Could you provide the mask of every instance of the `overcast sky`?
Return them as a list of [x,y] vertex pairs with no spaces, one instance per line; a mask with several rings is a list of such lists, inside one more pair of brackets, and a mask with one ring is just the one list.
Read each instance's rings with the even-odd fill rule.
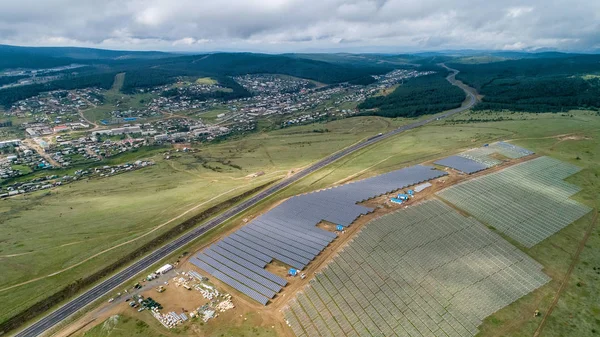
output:
[[238,50],[274,52],[309,51],[391,52],[460,49],[530,50],[544,48],[572,51],[600,50],[600,0],[463,0],[357,0],[351,1],[329,0],[46,0],[0,0],[0,44],[43,46],[81,46],[118,49],[143,50],[192,51]]

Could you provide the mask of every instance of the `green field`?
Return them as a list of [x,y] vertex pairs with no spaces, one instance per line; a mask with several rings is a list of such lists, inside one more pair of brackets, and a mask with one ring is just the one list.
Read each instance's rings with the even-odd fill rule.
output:
[[232,113],[230,110],[226,109],[212,109],[205,112],[202,112],[197,115],[201,119],[206,122],[216,122],[217,120],[217,116],[220,114],[225,113],[227,118]]
[[198,84],[202,84],[211,85],[219,83],[215,80],[209,77],[202,77],[204,78],[199,78],[195,80],[195,83]]

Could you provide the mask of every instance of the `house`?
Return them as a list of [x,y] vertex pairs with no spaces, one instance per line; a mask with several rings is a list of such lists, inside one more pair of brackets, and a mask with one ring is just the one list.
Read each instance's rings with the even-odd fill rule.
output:
[[64,132],[69,130],[69,127],[65,125],[60,125],[53,127],[53,132],[55,133]]

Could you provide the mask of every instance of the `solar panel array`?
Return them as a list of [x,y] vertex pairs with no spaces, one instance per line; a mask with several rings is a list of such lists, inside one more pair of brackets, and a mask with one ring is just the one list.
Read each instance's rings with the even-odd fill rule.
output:
[[509,167],[501,171],[467,181],[440,191],[438,195],[506,234],[527,247],[531,247],[560,230],[589,212],[590,208],[569,198],[582,189],[578,186],[565,182],[564,179],[581,170],[577,167],[549,157],[541,157]]
[[285,280],[263,269],[270,262],[274,259],[300,270],[304,269],[312,260],[336,238],[336,234],[315,226],[323,220],[348,227],[358,217],[374,210],[355,203],[446,175],[446,173],[429,166],[417,165],[348,184],[319,191],[292,197],[210,247],[192,259],[196,265],[220,280],[263,304],[270,299],[286,285]]
[[472,218],[466,218],[442,202],[435,199],[382,217],[367,224],[355,239],[321,272],[310,283],[283,312],[287,321],[297,337],[344,336],[475,336],[484,318],[551,280],[541,271],[542,266],[483,225]]
[[515,159],[523,157],[529,155],[534,154],[534,152],[518,146],[504,142],[497,142],[489,145],[499,153],[509,158]]
[[452,168],[468,174],[476,173],[489,167],[483,164],[471,159],[459,156],[452,156],[433,162],[435,164]]
[[491,154],[496,153],[496,150],[488,146],[489,147],[482,147],[469,150],[458,154],[459,156],[473,160],[479,163],[484,165],[489,168],[497,165],[501,163],[501,161],[497,159],[490,157]]
[[534,154],[534,152],[528,150],[505,142],[497,142],[486,146],[466,151],[458,154],[457,156],[463,157],[477,162],[487,167],[487,168],[495,166],[501,163],[501,161],[490,156],[495,153],[498,153],[512,159],[520,158],[529,155]]

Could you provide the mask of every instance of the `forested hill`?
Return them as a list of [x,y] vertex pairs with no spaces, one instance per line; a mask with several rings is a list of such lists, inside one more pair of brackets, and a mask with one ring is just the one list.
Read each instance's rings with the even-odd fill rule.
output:
[[4,45],[0,45],[0,70],[11,68],[25,68],[32,69],[47,68],[66,65],[74,63],[99,62],[105,63],[105,61],[135,59],[141,60],[146,59],[156,59],[179,56],[171,53],[147,51],[125,51],[107,50],[90,48],[68,47],[27,47]]
[[[125,81],[124,90],[159,84],[169,81],[173,77],[185,75],[212,76],[216,77],[263,73],[282,74],[309,79],[328,84],[344,82],[356,80],[368,75],[384,74],[394,68],[390,66],[366,65],[359,66],[339,64],[307,59],[303,59],[279,55],[273,55],[246,53],[217,53],[213,54],[188,56],[159,60],[142,68],[135,69],[133,76],[127,76]],[[128,78],[136,83],[128,82]]]
[[541,57],[480,64],[470,64],[452,63],[450,66],[459,70],[458,79],[475,88],[484,96],[482,103],[477,105],[475,109],[508,110],[535,112],[558,112],[581,108],[600,109],[600,55],[560,55],[560,57]]
[[374,115],[386,117],[416,117],[421,115],[438,113],[447,110],[460,107],[465,98],[465,93],[459,88],[450,84],[446,79],[447,72],[442,68],[438,67],[437,72],[433,74],[410,79],[387,96],[380,96],[368,98],[358,106],[362,115]]

